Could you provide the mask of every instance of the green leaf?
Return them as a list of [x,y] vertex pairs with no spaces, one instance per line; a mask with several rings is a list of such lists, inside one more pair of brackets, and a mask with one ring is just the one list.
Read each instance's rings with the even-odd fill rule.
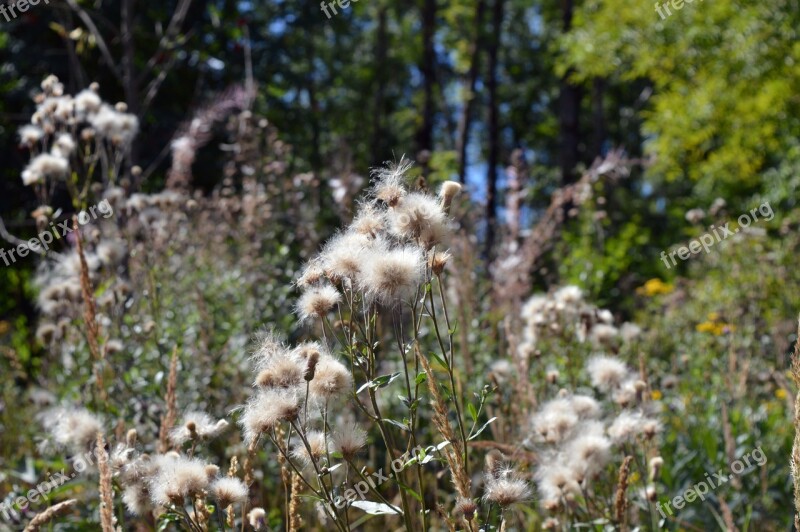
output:
[[475,407],[472,403],[468,403],[467,406],[467,411],[469,415],[473,422],[476,422],[477,420],[478,415],[477,411]]
[[385,387],[402,375],[398,372],[393,374],[380,376],[373,380],[366,383],[360,387],[357,391],[357,393],[361,393],[363,391],[368,388],[376,389]]
[[410,432],[410,428],[405,424],[395,420],[391,419],[385,419],[384,421],[401,429],[407,432]]
[[494,418],[489,419],[477,432],[469,438],[470,442],[476,438],[492,423],[498,418],[496,417],[492,417]]

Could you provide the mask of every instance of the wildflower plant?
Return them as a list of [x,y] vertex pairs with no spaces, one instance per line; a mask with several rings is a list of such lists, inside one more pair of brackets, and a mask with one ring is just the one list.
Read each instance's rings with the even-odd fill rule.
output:
[[[453,352],[455,324],[451,322],[445,294],[444,273],[448,260],[447,241],[454,227],[447,213],[460,185],[445,182],[439,196],[409,189],[406,174],[411,165],[404,161],[375,171],[372,186],[349,226],[333,237],[302,269],[296,283],[301,291],[296,310],[299,319],[320,336],[316,341],[288,348],[271,333],[262,336],[253,356],[256,391],[241,413],[240,423],[250,449],[261,440],[270,440],[281,456],[282,463],[303,481],[296,485],[320,503],[325,515],[341,530],[349,530],[352,524],[351,509],[366,506],[343,496],[353,479],[363,479],[364,469],[354,462],[367,434],[361,428],[332,415],[344,401],[353,407],[352,417],[358,416],[374,429],[386,452],[387,463],[404,457],[424,443],[419,438],[425,418],[422,407],[426,380],[434,405],[433,422],[445,440],[433,457],[415,457],[391,469],[400,504],[393,504],[384,490],[370,484],[370,510],[398,516],[409,530],[427,529],[432,510],[426,490],[432,489],[423,465],[433,459],[447,464],[460,501],[471,501],[468,442],[477,432],[467,427],[459,394]],[[398,406],[389,402],[383,391],[397,382],[402,390]],[[439,385],[429,359],[434,359],[447,374],[444,385]],[[425,355],[432,337],[436,352]],[[451,426],[450,408],[455,412],[455,427]]]

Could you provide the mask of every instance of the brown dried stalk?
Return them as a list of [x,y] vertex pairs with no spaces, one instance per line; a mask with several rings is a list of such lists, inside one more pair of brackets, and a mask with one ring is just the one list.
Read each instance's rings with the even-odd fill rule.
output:
[[94,291],[89,274],[89,270],[84,251],[83,242],[78,222],[77,216],[73,216],[73,222],[74,234],[76,235],[77,249],[80,261],[81,273],[80,278],[82,293],[84,301],[84,319],[86,326],[88,343],[93,362],[93,370],[100,399],[105,403],[107,399],[103,376],[103,355],[99,347],[99,329],[96,317],[96,303],[94,297]]
[[115,532],[114,529],[115,518],[113,512],[113,497],[112,472],[109,463],[109,457],[105,447],[105,440],[102,433],[98,433],[96,443],[97,449],[98,467],[100,478],[99,487],[101,503],[100,510],[100,519],[103,532]]
[[626,492],[628,487],[629,470],[633,457],[631,456],[626,456],[619,470],[618,483],[615,498],[615,513],[616,521],[619,523],[620,531],[624,532],[628,529],[627,524],[627,511],[629,504],[626,496]]
[[726,526],[727,532],[738,532],[738,528],[736,527],[731,509],[727,503],[722,495],[718,495],[718,500],[720,504],[721,512]]
[[159,435],[159,451],[162,453],[169,451],[169,433],[174,426],[177,418],[176,393],[177,377],[178,348],[175,346],[171,357],[170,368],[167,385],[167,391],[165,399],[167,408],[166,414],[162,417]]
[[[233,529],[235,526],[235,510],[232,504],[226,508],[227,522],[228,526]],[[232,456],[231,463],[228,472],[228,476],[232,478],[237,478],[238,470],[238,459],[236,456]],[[243,509],[243,515],[244,513],[244,507]],[[243,517],[244,520],[244,514]]]
[[39,532],[42,526],[47,524],[57,517],[66,514],[71,508],[77,504],[77,499],[69,499],[69,500],[53,505],[44,511],[36,515],[25,528],[23,532]]
[[291,495],[289,507],[289,532],[299,531],[303,525],[303,521],[301,513],[301,498],[300,494],[303,488],[303,481],[297,473],[291,473]]
[[[726,455],[729,463],[733,463],[736,459],[736,445],[726,403],[722,402],[722,415],[723,435],[725,446]],[[742,488],[741,479],[736,476],[731,476],[731,485],[738,490]]]
[[457,438],[447,417],[448,409],[436,383],[436,379],[429,362],[420,350],[419,346],[415,344],[416,354],[427,376],[427,385],[434,399],[433,404],[434,409],[433,422],[439,432],[450,444],[442,450],[450,470],[456,490],[463,499],[470,499],[470,487],[471,483],[464,466],[461,441]]
[[[790,466],[794,487],[795,519],[794,518],[795,529],[800,530],[800,470],[798,469],[800,466],[800,391],[799,389],[795,399],[794,412],[794,419],[795,435],[793,443]],[[797,339],[795,343],[791,361],[791,377],[797,387],[800,388],[800,317],[798,323]]]

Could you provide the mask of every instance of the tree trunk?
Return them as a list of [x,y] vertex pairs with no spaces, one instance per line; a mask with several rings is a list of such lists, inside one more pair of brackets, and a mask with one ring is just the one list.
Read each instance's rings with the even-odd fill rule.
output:
[[435,68],[435,56],[434,41],[437,9],[436,0],[423,0],[421,17],[422,23],[423,56],[420,69],[423,77],[424,102],[423,107],[423,120],[417,134],[417,143],[418,151],[431,151],[433,146],[434,98]]
[[[581,98],[580,88],[569,81],[569,78],[574,71],[568,69],[560,83],[559,113],[560,133],[560,165],[563,185],[570,183],[576,180],[575,168],[579,160],[579,145],[580,141],[579,122],[579,114]],[[570,32],[573,14],[573,0],[562,0],[562,23],[564,32]]]
[[385,137],[383,127],[383,120],[385,108],[386,63],[387,55],[387,8],[382,5],[378,9],[378,23],[374,50],[375,62],[375,81],[373,122],[372,127],[373,133],[371,155],[374,164],[381,164],[384,160]]
[[470,132],[472,107],[475,99],[475,93],[479,70],[482,37],[482,31],[483,18],[486,4],[485,0],[477,0],[475,16],[474,39],[470,49],[471,61],[466,81],[466,91],[462,111],[459,118],[456,148],[458,160],[458,176],[461,183],[466,183],[467,150]]
[[593,157],[603,157],[604,145],[606,141],[607,133],[606,129],[604,105],[605,85],[605,80],[601,78],[594,78],[593,83],[592,97],[593,117],[592,119],[593,123],[594,141],[593,152]]
[[488,125],[489,133],[489,144],[487,180],[486,215],[487,228],[485,253],[488,260],[490,260],[494,243],[496,219],[496,200],[498,173],[498,167],[500,163],[499,100],[497,92],[498,62],[499,50],[501,42],[504,0],[495,0],[493,7],[492,24],[492,36],[488,51],[488,75],[487,86],[489,97]]

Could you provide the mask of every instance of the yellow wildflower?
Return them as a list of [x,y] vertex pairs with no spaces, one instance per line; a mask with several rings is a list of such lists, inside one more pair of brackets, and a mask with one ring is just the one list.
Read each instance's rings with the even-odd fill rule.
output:
[[671,284],[668,284],[657,278],[649,279],[642,287],[637,288],[637,293],[649,297],[662,294],[668,294],[672,292],[674,288]]

